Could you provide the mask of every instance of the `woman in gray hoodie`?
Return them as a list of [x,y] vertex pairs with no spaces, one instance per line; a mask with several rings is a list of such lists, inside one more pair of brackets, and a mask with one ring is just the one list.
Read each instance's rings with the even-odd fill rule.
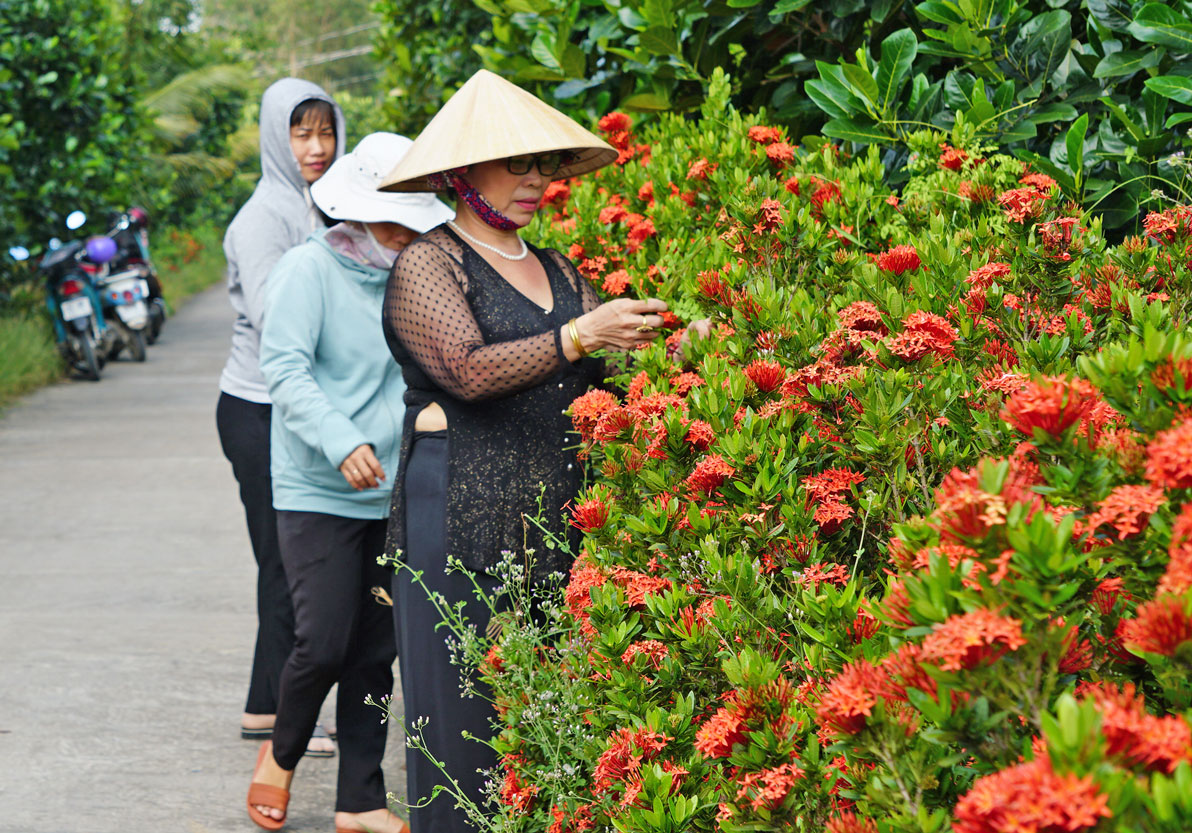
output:
[[[217,420],[221,444],[236,476],[258,570],[257,597],[258,629],[250,683],[242,724],[242,737],[261,740],[270,736],[277,707],[280,675],[294,644],[294,613],[278,546],[278,536],[271,492],[270,463],[271,402],[259,365],[260,338],[266,294],[266,278],[281,256],[326,224],[312,200],[309,188],[344,151],[345,131],[342,111],[322,88],[308,81],[289,77],[271,84],[262,97],[260,117],[261,178],[252,195],[231,222],[224,239],[230,301],[236,313],[230,355],[221,376]],[[312,740],[310,752],[330,756],[334,749],[326,738]]]

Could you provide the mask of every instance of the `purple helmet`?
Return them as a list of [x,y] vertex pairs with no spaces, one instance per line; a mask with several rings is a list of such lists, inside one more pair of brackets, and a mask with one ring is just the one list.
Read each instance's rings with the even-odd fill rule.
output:
[[117,253],[117,245],[112,238],[105,236],[95,236],[88,239],[86,245],[86,250],[88,259],[95,263],[104,263],[114,258]]

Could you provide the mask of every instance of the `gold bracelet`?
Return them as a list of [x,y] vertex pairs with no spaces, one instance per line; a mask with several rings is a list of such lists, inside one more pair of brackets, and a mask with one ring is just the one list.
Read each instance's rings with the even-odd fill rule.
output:
[[580,358],[586,357],[589,353],[584,347],[580,339],[575,319],[571,318],[567,325],[569,334],[571,338],[574,347]]

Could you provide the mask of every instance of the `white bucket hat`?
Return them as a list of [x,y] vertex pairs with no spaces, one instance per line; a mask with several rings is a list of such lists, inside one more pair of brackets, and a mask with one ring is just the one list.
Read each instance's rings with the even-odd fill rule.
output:
[[452,218],[455,211],[430,193],[407,193],[380,192],[376,190],[387,173],[398,164],[413,144],[412,140],[394,133],[378,132],[364,137],[351,152],[341,157],[311,187],[311,196],[318,207],[332,219],[367,223],[382,222],[397,223],[421,234]]

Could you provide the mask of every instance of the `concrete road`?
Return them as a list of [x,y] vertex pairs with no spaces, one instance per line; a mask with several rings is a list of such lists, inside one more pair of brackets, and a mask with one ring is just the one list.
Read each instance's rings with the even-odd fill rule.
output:
[[[145,364],[109,362],[101,382],[67,381],[39,391],[0,416],[0,833],[236,833],[255,830],[243,805],[258,746],[238,736],[255,631],[255,568],[230,466],[221,455],[214,420],[218,378],[228,347],[232,315],[221,286],[194,298],[170,321]],[[337,761],[305,759],[297,768],[287,830],[331,833]],[[392,723],[385,770],[389,789],[404,796],[404,749],[399,727]]]

